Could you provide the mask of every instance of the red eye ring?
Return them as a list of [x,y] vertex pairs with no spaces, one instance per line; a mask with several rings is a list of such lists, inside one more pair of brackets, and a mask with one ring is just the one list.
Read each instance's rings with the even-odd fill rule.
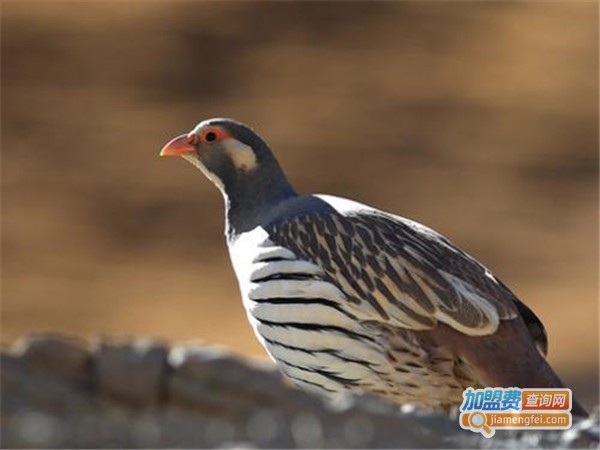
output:
[[221,128],[209,128],[202,131],[200,139],[203,141],[211,143],[230,137],[227,133],[220,129]]

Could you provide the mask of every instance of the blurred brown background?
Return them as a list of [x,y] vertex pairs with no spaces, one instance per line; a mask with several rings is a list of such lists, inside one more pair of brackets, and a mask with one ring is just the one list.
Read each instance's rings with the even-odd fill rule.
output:
[[377,3],[171,2],[22,2],[2,3],[2,341],[6,343],[29,331],[60,330],[87,336],[102,334],[154,335],[174,340],[195,338],[232,347],[240,352],[263,355],[246,322],[222,237],[223,213],[220,194],[191,166],[183,161],[158,159],[157,152],[167,140],[211,116],[232,116],[254,126],[272,145],[298,190],[344,195],[429,224],[486,264],[538,313],[549,329],[551,362],[589,406],[598,396],[598,30],[596,2],[385,2]]

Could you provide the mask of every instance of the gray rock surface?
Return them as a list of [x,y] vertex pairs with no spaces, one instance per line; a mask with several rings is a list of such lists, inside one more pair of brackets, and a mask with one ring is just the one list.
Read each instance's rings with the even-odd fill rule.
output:
[[213,447],[300,448],[597,448],[599,440],[599,422],[597,409],[591,419],[577,422],[569,431],[499,431],[489,440],[459,428],[457,418],[443,414],[416,410],[408,411],[372,398],[350,397],[331,403],[290,387],[273,366],[240,358],[222,349],[190,344],[171,347],[158,340],[101,338],[89,343],[70,337],[45,334],[25,337],[1,351],[1,444],[3,448],[184,448]]

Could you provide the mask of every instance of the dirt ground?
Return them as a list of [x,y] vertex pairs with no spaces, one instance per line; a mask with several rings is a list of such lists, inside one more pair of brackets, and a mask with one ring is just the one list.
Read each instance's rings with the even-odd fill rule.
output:
[[598,401],[598,10],[595,2],[366,2],[362,3],[188,2],[19,2],[2,2],[1,54],[2,72],[2,342],[10,342],[28,331],[55,330],[90,336],[99,334],[152,335],[174,340],[198,339],[231,347],[240,353],[264,355],[246,321],[222,236],[223,209],[218,191],[184,161],[158,159],[157,153],[167,140],[211,116],[230,116],[252,125],[269,141],[294,184],[301,192],[324,192],[346,196],[419,221],[439,231],[484,263],[539,315],[549,331],[551,363],[588,406]]

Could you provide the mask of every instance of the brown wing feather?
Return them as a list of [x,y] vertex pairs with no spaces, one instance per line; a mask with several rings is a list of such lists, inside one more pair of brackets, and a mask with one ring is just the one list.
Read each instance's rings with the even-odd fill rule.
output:
[[329,281],[337,285],[348,297],[349,307],[360,318],[367,320],[378,320],[408,329],[421,330],[431,329],[440,321],[468,335],[484,335],[493,333],[497,329],[499,321],[517,317],[521,309],[519,300],[503,284],[499,282],[478,262],[454,246],[446,239],[429,229],[411,221],[382,213],[362,212],[346,215],[335,212],[302,214],[277,221],[266,227],[273,241],[288,248],[300,257],[316,262],[323,268]]

